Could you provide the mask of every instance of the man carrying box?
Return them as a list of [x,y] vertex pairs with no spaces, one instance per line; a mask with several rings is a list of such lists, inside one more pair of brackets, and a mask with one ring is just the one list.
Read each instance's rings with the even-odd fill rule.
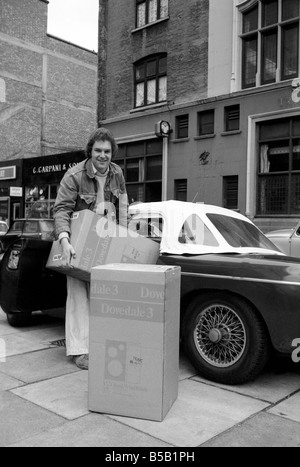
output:
[[[128,200],[123,172],[121,168],[111,161],[119,148],[111,132],[104,128],[99,128],[91,135],[86,148],[87,159],[71,169],[66,173],[61,182],[54,208],[55,233],[61,244],[62,252],[66,268],[70,266],[71,257],[76,257],[76,252],[70,242],[70,221],[74,212],[88,209],[98,214],[115,220],[120,224],[127,227]],[[67,281],[66,325],[66,339],[67,355],[72,357],[77,366],[82,369],[88,369],[89,325],[89,284],[78,279],[68,276]]]

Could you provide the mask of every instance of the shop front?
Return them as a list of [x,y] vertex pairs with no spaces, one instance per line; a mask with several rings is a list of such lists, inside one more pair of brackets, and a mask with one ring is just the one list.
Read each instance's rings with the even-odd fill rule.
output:
[[77,152],[66,153],[29,159],[25,159],[23,165],[24,206],[24,217],[31,218],[53,218],[53,209],[60,182],[67,170],[74,166],[86,158],[84,151],[75,151]]
[[23,198],[22,175],[23,160],[14,160],[10,161],[0,162],[0,220],[4,220],[9,226],[13,220],[20,217],[23,207]]

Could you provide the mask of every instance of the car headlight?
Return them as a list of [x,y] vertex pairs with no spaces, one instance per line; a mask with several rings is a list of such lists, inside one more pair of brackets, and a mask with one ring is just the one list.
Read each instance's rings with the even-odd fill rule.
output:
[[8,268],[12,270],[17,270],[19,266],[20,254],[20,250],[12,250],[10,253],[9,259],[8,262]]

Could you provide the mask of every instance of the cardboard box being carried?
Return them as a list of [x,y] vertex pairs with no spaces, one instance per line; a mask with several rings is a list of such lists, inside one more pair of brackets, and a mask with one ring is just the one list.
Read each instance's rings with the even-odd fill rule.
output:
[[77,278],[86,281],[90,281],[90,275],[92,267],[116,262],[119,263],[129,263],[156,264],[159,257],[159,245],[154,241],[141,236],[96,214],[89,210],[75,212],[71,220],[71,243],[75,249],[76,253],[76,258],[71,260],[71,268],[63,268],[62,251],[59,241],[54,242],[50,253],[46,267]]
[[89,366],[89,410],[97,412],[159,421],[163,420],[178,396],[179,352],[180,275],[180,267],[152,265],[112,264],[92,269],[91,284],[91,300]]

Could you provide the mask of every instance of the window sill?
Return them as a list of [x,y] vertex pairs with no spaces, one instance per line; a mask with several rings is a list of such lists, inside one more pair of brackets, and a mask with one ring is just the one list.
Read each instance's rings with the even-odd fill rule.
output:
[[145,111],[154,109],[166,106],[167,105],[167,101],[163,101],[163,102],[158,103],[145,106],[135,108],[131,110],[130,109],[130,113],[133,113]]
[[153,22],[147,24],[140,27],[136,28],[130,32],[133,34],[148,28],[152,26],[156,25],[169,20],[170,17],[168,16],[166,17]]
[[189,142],[190,139],[188,138],[178,138],[171,141],[171,142],[176,144],[178,143]]
[[201,135],[194,137],[194,140],[199,140],[208,139],[215,138],[216,136],[216,134],[208,134],[206,135]]
[[228,136],[241,134],[243,132],[240,130],[233,130],[235,131],[229,131],[223,132],[222,131],[221,136]]

